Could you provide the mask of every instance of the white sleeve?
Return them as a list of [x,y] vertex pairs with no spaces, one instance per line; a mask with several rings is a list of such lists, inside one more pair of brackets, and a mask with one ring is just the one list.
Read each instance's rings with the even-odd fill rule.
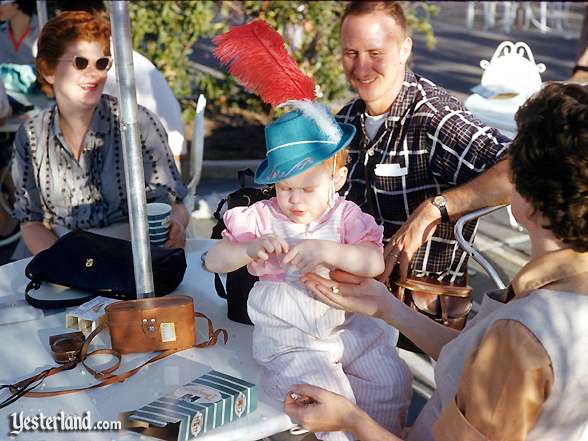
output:
[[0,118],[2,118],[8,115],[10,111],[10,107],[6,93],[3,81],[0,79]]

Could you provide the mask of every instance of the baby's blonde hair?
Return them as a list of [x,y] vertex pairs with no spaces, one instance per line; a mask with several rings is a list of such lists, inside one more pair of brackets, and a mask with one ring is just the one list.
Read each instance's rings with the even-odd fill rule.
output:
[[348,156],[348,149],[344,148],[336,153],[336,154],[330,157],[322,162],[331,169],[337,170],[346,165]]

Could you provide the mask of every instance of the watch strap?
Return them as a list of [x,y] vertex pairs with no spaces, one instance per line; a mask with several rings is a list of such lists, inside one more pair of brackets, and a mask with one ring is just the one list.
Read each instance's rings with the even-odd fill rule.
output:
[[441,219],[443,223],[450,223],[450,220],[446,206],[438,206],[436,205],[439,210],[441,214]]

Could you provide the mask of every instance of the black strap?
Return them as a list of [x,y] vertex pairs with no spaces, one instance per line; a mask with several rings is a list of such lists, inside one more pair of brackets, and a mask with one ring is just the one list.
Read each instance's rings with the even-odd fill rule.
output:
[[214,282],[216,291],[218,296],[224,299],[228,298],[226,291],[219,274],[215,272],[215,277]]
[[226,198],[221,199],[221,200],[217,206],[216,210],[213,215],[214,217],[217,221],[221,221],[222,218],[220,214],[222,209],[222,208],[227,201],[227,198]]
[[241,188],[243,188],[247,186],[246,179],[247,177],[254,178],[255,175],[253,171],[249,168],[245,169],[242,169],[237,172],[238,174],[238,180]]

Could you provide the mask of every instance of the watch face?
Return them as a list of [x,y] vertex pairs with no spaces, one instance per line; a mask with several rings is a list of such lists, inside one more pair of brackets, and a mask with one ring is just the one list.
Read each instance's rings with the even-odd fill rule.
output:
[[446,205],[446,198],[440,194],[433,199],[433,204],[438,207],[442,207]]

